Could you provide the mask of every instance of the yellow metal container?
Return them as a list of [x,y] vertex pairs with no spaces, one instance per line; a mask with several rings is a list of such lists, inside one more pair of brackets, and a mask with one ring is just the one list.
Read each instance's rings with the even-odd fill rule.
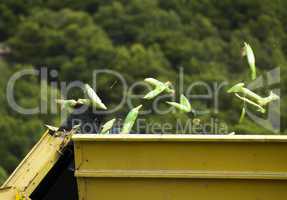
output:
[[287,136],[250,136],[190,135],[74,135],[76,171],[80,200],[232,200],[264,200],[287,199]]

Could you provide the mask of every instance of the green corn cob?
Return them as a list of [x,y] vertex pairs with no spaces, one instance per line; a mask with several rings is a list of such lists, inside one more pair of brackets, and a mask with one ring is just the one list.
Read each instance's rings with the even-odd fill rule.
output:
[[279,96],[275,94],[271,91],[269,96],[267,97],[262,97],[252,91],[247,88],[244,87],[244,83],[238,83],[227,91],[229,93],[241,93],[247,98],[248,98],[252,99],[256,101],[256,104],[260,105],[261,107],[266,105],[273,101],[278,100],[279,98]]
[[169,93],[173,93],[175,92],[172,88],[171,89],[172,85],[169,81],[165,83],[159,81],[153,78],[146,78],[144,81],[155,87],[155,88],[143,97],[145,99],[152,99],[154,98],[163,92]]
[[91,101],[92,105],[96,108],[100,108],[101,109],[106,110],[107,108],[101,100],[96,93],[90,86],[91,85],[85,84],[85,91],[87,95]]
[[141,105],[137,107],[132,109],[128,114],[126,118],[125,119],[121,133],[124,134],[129,134],[136,120],[140,109],[141,109],[142,105]]
[[251,72],[251,79],[254,80],[256,79],[256,72],[255,57],[253,51],[251,47],[248,43],[244,42],[243,53],[242,55],[247,57],[247,61],[249,65]]
[[165,102],[168,104],[182,111],[187,113],[192,111],[191,105],[188,99],[182,94],[180,98],[180,103],[174,102]]
[[107,122],[102,126],[102,131],[101,129],[100,134],[105,134],[109,133],[110,130],[113,126],[116,119],[111,119],[113,120],[110,120]]
[[241,115],[240,116],[239,123],[240,123],[244,120],[246,112],[246,110],[245,105],[242,109]]

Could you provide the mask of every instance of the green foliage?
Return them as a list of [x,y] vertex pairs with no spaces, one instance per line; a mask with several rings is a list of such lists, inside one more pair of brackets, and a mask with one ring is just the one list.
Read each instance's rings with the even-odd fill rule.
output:
[[[31,16],[24,19],[19,25],[16,36],[9,39],[8,44],[13,51],[11,58],[14,61],[25,63],[29,63],[35,66],[43,65],[43,63],[47,66],[53,66],[57,68],[62,67],[63,78],[67,78],[73,76],[83,74],[84,71],[92,70],[90,66],[92,63],[86,62],[88,58],[93,58],[94,61],[99,59],[103,61],[107,60],[106,56],[111,50],[112,46],[111,42],[102,29],[95,24],[90,16],[83,12],[77,12],[69,10],[63,10],[60,12],[54,12],[46,9],[42,10],[36,9],[32,11]],[[37,48],[37,55],[34,54]],[[100,62],[98,67],[101,67]]]
[[5,170],[4,171],[3,167],[0,166],[0,184],[4,183],[5,179],[7,178],[7,174]]
[[[19,162],[25,155],[26,153],[31,147],[39,138],[44,130],[43,125],[44,123],[51,122],[51,123],[56,120],[55,116],[47,115],[23,115],[12,110],[6,99],[6,95],[0,95],[1,108],[0,109],[1,114],[0,121],[0,162],[2,167],[7,170],[8,173],[11,173]],[[15,87],[15,99],[18,104],[26,108],[33,108],[39,105],[40,101],[40,87],[36,79],[30,77],[26,77],[17,81]],[[2,94],[6,94],[6,86],[8,79],[16,69],[24,67],[22,66],[15,66],[15,69],[10,66],[4,62],[0,62],[0,67],[2,76],[0,83],[0,91]]]

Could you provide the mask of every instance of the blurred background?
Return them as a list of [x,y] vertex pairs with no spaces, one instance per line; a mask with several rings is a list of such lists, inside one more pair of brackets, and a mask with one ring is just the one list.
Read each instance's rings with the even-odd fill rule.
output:
[[[258,74],[262,75],[268,71],[280,66],[281,74],[281,82],[277,85],[281,90],[281,134],[287,133],[286,117],[287,99],[286,92],[287,76],[286,72],[287,46],[287,0],[204,0],[198,1],[176,0],[26,0],[1,0],[0,5],[0,121],[0,183],[4,180],[39,138],[44,131],[43,124],[59,125],[59,116],[55,114],[22,115],[14,111],[8,104],[6,97],[6,88],[9,78],[18,70],[44,67],[49,70],[57,70],[58,76],[48,78],[48,87],[52,90],[58,90],[59,85],[51,86],[50,81],[59,83],[63,81],[68,83],[77,80],[92,83],[92,71],[96,69],[109,69],[118,71],[123,75],[128,84],[140,81],[147,77],[153,77],[165,81],[170,80],[176,85],[180,69],[184,71],[184,81],[186,86],[195,81],[202,81],[208,83],[228,81],[228,87],[240,81],[248,79],[249,71],[246,59],[241,58],[241,50],[244,41],[248,42],[255,52]],[[242,107],[240,101],[221,89],[218,114],[211,112],[208,116],[204,116],[201,120],[209,120],[212,116],[228,124],[228,130],[243,134],[274,134],[247,118],[239,125],[238,121]],[[38,106],[41,99],[40,94],[40,78],[35,76],[26,76],[17,81],[15,89],[15,98],[18,104],[28,108]],[[117,104],[122,98],[122,89],[121,85],[115,82],[114,77],[102,76],[97,82],[97,92],[102,98],[106,105],[112,106]],[[153,114],[146,116],[147,121],[168,121],[172,122],[179,118],[187,118],[173,112],[164,116]],[[208,108],[214,106],[212,102],[191,100],[194,107],[201,108]],[[122,107],[118,112],[106,118],[125,116],[128,111],[127,107]],[[78,97],[80,92],[75,90],[69,93],[69,98]],[[138,88],[133,91],[137,94],[146,93],[146,89]],[[195,93],[204,93],[204,89],[198,88]],[[137,105],[142,100],[135,100],[134,104]]]

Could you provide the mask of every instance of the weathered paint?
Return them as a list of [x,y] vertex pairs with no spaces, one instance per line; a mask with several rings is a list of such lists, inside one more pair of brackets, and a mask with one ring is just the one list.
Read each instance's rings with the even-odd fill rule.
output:
[[246,135],[242,136],[236,135],[225,136],[220,135],[96,135],[74,135],[75,151],[76,175],[78,180],[80,200],[108,200],[113,199],[136,200],[220,200],[224,199],[265,200],[281,199],[287,197],[287,136],[263,136]]

